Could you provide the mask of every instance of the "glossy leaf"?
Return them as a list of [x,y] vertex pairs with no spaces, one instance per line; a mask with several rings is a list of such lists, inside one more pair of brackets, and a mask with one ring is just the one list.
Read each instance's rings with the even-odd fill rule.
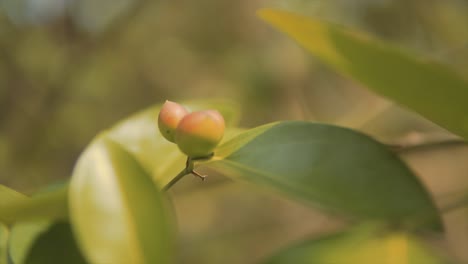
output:
[[170,219],[162,195],[153,183],[150,177],[134,158],[118,144],[103,136],[98,136],[80,157],[74,170],[70,186],[69,198],[70,202],[70,219],[81,249],[90,263],[137,264],[142,263],[169,263],[172,243]]
[[75,264],[85,264],[87,263],[78,248],[70,227],[69,223],[63,222],[52,223],[48,221],[35,221],[33,222],[26,222],[14,225],[11,232],[10,249],[10,254],[11,258],[15,264],[60,264],[64,263]]
[[[160,135],[157,125],[157,118],[161,105],[156,105],[129,117],[116,125],[110,129],[108,136],[112,139],[119,143],[128,151],[136,157],[136,158],[151,175],[156,184],[161,187],[165,185],[180,171],[184,168],[186,156],[180,152],[176,145],[168,141]],[[237,122],[238,116],[238,106],[231,102],[225,101],[215,102],[205,101],[207,102],[188,102],[182,104],[190,111],[205,109],[216,109],[222,114],[226,121],[227,126],[231,126]]]
[[303,242],[287,249],[275,255],[265,262],[265,264],[306,263],[329,263],[352,264],[356,263],[365,264],[383,263],[388,264],[444,264],[451,263],[447,259],[436,254],[421,241],[409,234],[401,232],[391,232],[383,230],[379,230],[376,226],[362,226],[353,230],[338,234],[313,240]]
[[311,18],[284,11],[266,9],[259,12],[259,16],[278,29],[292,37],[314,55],[338,71],[364,84],[370,89],[403,105],[415,111],[436,123],[461,136],[468,138],[468,105],[465,100],[468,96],[468,81],[442,65],[419,58],[407,52],[372,38],[363,33]]
[[6,223],[11,223],[15,221],[19,221],[39,219],[64,219],[68,216],[67,196],[68,186],[64,185],[45,191],[31,197],[26,196],[4,186],[0,186],[0,196],[1,200],[0,205],[0,221]]
[[219,171],[229,177],[243,180],[280,191],[284,194],[329,210],[361,218],[400,222],[412,225],[433,224],[440,225],[437,211],[429,195],[416,177],[398,157],[391,152],[383,145],[362,134],[343,128],[329,125],[305,122],[293,121],[266,125],[242,133],[218,148],[212,160],[202,164]]

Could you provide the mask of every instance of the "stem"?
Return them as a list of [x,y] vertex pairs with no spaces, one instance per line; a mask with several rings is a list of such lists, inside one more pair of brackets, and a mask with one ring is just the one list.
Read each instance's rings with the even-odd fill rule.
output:
[[421,151],[434,149],[447,147],[462,146],[466,146],[467,142],[463,140],[457,139],[447,139],[447,140],[425,143],[417,145],[396,145],[394,144],[386,145],[396,152],[400,154],[404,154],[413,152],[417,151]]
[[[196,160],[206,159],[206,157],[202,158],[195,158],[187,157],[186,163],[186,167],[176,176],[165,186],[162,189],[162,191],[166,191],[169,189],[176,183],[186,175],[188,174],[192,174],[196,176],[201,178],[204,182],[206,176],[204,175],[199,174],[198,172],[194,171],[194,165],[193,161]],[[208,158],[211,158],[214,154],[213,152]]]
[[162,188],[162,191],[167,191],[176,183],[186,175],[190,173],[190,171],[188,171],[188,167],[186,167],[176,176],[167,184]]
[[467,198],[466,196],[450,204],[443,206],[440,210],[441,213],[443,214],[456,210],[461,209],[468,206],[468,196]]

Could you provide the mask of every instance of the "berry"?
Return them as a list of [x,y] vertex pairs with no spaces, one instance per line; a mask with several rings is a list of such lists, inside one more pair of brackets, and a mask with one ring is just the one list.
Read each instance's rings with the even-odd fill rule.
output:
[[161,109],[158,118],[158,125],[160,132],[165,138],[171,142],[175,142],[175,132],[177,127],[179,123],[188,112],[182,105],[166,100]]
[[183,117],[176,129],[175,137],[175,141],[181,151],[190,157],[197,158],[205,157],[210,155],[221,140],[224,134],[225,126],[224,118],[222,116],[217,110],[205,110],[190,113]]

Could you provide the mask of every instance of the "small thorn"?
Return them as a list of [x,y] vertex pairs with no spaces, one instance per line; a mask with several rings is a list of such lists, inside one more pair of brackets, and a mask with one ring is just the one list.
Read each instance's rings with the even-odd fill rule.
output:
[[205,181],[205,179],[207,176],[206,175],[202,175],[197,172],[193,170],[192,169],[191,174],[192,174],[202,179],[202,181]]

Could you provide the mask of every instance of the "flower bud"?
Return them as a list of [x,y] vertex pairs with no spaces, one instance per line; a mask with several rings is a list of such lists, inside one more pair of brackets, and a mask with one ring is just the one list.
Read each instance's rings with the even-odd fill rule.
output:
[[188,114],[188,112],[182,105],[166,100],[161,109],[158,118],[158,126],[161,134],[168,140],[175,143],[175,132],[178,125],[182,118]]
[[224,134],[225,126],[224,118],[222,116],[217,110],[205,110],[203,111],[199,111],[188,114],[182,119],[177,127],[175,137],[175,141],[181,151],[190,157],[194,158],[201,157],[205,157],[210,155],[221,140]]

